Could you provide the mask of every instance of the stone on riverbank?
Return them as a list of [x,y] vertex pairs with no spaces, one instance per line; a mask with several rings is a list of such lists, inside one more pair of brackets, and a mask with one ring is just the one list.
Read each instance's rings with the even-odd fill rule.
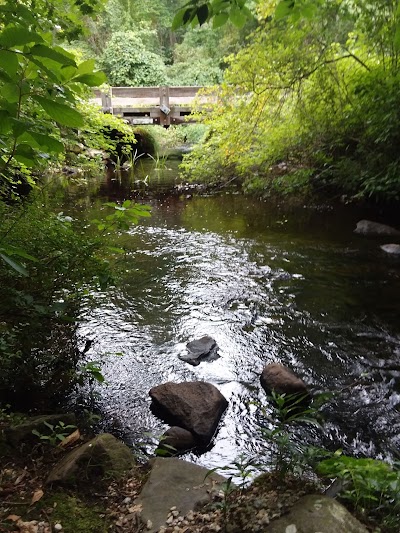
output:
[[384,244],[386,245],[381,245],[380,248],[385,252],[389,254],[396,255],[400,255],[400,245],[398,244]]
[[270,394],[274,391],[279,394],[284,394],[291,395],[295,394],[304,396],[305,398],[309,398],[310,394],[305,383],[288,368],[278,363],[273,363],[264,367],[260,379],[261,384],[266,393]]
[[355,228],[354,233],[355,233],[367,236],[369,235],[374,236],[400,236],[400,231],[399,231],[392,227],[387,225],[367,220],[362,220],[357,223],[356,230]]
[[185,429],[193,433],[196,438],[204,445],[208,444],[212,438],[222,415],[228,406],[228,402],[215,386],[209,383],[199,381],[195,382],[174,383],[170,382],[152,388],[149,393],[153,401],[153,408],[156,414],[167,421]]
[[20,424],[11,426],[4,430],[5,439],[7,443],[14,447],[18,447],[21,443],[32,444],[40,442],[39,437],[31,432],[34,430],[43,435],[47,435],[51,432],[46,423],[56,427],[61,421],[65,426],[70,425],[76,427],[76,416],[72,413],[63,414],[52,414],[30,417]]
[[313,532],[334,533],[368,533],[366,527],[359,522],[356,518],[351,515],[347,509],[335,500],[322,495],[307,495],[300,499],[292,508],[287,515],[283,516],[264,529],[265,533],[309,533]]
[[176,509],[177,515],[184,516],[190,511],[200,508],[211,500],[210,491],[214,490],[218,492],[222,483],[227,480],[221,476],[214,473],[207,477],[208,469],[176,458],[158,458],[154,460],[150,476],[143,488],[139,497],[134,503],[141,506],[141,519],[144,524],[152,525],[147,530],[151,532],[157,532],[163,524],[164,526],[172,507]]
[[188,353],[186,354],[179,355],[179,358],[184,361],[195,366],[199,365],[201,360],[208,357],[212,357],[216,355],[218,348],[216,341],[212,337],[208,336],[204,336],[199,339],[189,342],[186,347],[187,347]]
[[134,466],[134,458],[132,452],[127,446],[110,434],[105,433],[100,435],[64,456],[61,460],[52,470],[47,478],[46,483],[56,483],[77,485],[87,483],[95,479],[120,479],[128,470]]

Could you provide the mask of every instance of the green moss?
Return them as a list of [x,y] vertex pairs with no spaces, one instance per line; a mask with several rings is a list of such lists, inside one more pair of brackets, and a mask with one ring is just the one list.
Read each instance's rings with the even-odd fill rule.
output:
[[74,496],[60,492],[55,492],[43,498],[40,503],[41,509],[53,509],[51,516],[52,524],[59,523],[63,526],[64,533],[106,533],[110,524],[106,517],[100,517],[106,510],[88,502],[84,502],[75,495]]

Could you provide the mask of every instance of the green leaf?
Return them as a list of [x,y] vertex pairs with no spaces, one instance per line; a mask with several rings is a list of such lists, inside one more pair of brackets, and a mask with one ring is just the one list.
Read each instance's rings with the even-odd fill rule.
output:
[[247,18],[246,16],[240,8],[236,6],[233,6],[229,14],[229,18],[236,27],[241,28],[243,27],[245,23]]
[[396,50],[400,50],[400,23],[397,23],[393,42],[396,49]]
[[197,16],[200,26],[205,23],[208,19],[209,14],[209,10],[207,4],[202,4],[197,10]]
[[64,151],[64,145],[59,141],[51,136],[30,131],[28,134],[35,142],[38,148],[43,149],[47,149],[47,151],[54,153],[60,153]]
[[26,277],[28,276],[28,272],[24,266],[19,263],[18,263],[12,259],[8,255],[1,253],[0,252],[0,257],[10,266],[16,271],[22,275]]
[[15,102],[19,102],[20,92],[19,86],[14,83],[7,83],[2,86],[1,91],[1,95],[7,100],[12,103]]
[[83,62],[78,65],[77,75],[89,74],[93,73],[95,66],[95,61],[94,59],[90,59]]
[[292,11],[293,6],[294,8],[294,1],[292,0],[282,0],[277,6],[275,10],[275,18],[276,20],[280,20],[288,16]]
[[40,34],[30,31],[26,27],[20,26],[16,26],[8,25],[0,34],[0,46],[7,48],[13,48],[11,47],[19,46],[31,43],[40,43],[44,41]]
[[34,167],[37,163],[36,154],[32,147],[27,144],[21,143],[23,144],[18,145],[14,153],[14,159],[29,168]]
[[73,81],[76,82],[83,83],[91,87],[95,87],[101,85],[107,81],[107,77],[106,76],[103,72],[99,71],[89,74],[83,74],[74,78]]
[[84,125],[83,117],[79,112],[72,108],[68,106],[40,96],[33,96],[32,98],[39,103],[46,113],[54,120],[62,125],[74,128],[81,127]]
[[2,69],[14,80],[19,67],[18,57],[15,53],[5,50],[0,50],[0,64]]
[[187,9],[185,8],[178,11],[175,16],[172,23],[172,30],[177,30],[177,29],[185,24],[184,19],[185,14],[187,11]]
[[228,21],[229,17],[228,13],[224,12],[222,12],[214,16],[213,21],[213,28],[216,29],[222,26]]
[[20,137],[27,131],[30,126],[31,125],[23,120],[20,120],[13,117],[12,116],[11,120],[13,135],[14,133],[15,138],[19,138]]
[[10,245],[3,245],[0,249],[0,251],[5,253],[7,255],[17,255],[26,259],[30,260],[34,262],[38,262],[38,259],[37,259],[21,249]]
[[67,52],[60,47],[56,47],[52,48],[48,46],[41,44],[37,44],[31,48],[30,52],[33,56],[38,57],[46,58],[66,66],[72,66],[76,67],[76,63],[72,55]]
[[0,112],[0,134],[4,134],[9,133],[12,127],[11,123],[10,116],[7,110],[1,109]]
[[109,245],[108,250],[112,252],[112,253],[123,254],[125,253],[125,251],[124,249],[111,246],[110,247]]

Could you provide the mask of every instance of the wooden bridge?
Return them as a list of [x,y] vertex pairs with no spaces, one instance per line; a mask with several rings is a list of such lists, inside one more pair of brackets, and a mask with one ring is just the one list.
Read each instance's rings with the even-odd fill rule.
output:
[[[133,124],[157,124],[167,127],[184,123],[195,122],[190,116],[193,102],[202,87],[182,86],[163,86],[159,87],[110,87],[107,93],[96,88],[92,101],[102,107],[104,113],[110,113],[121,117]],[[203,104],[211,101],[210,97],[199,96],[198,100]]]

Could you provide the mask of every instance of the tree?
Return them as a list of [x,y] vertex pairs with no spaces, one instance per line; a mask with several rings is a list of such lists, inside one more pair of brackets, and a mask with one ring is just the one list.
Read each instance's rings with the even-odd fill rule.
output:
[[110,84],[117,86],[150,86],[165,83],[165,66],[161,57],[157,54],[146,49],[140,37],[133,31],[127,32],[118,32],[113,34],[100,60],[100,64],[106,73]]
[[[102,73],[94,71],[94,61],[86,61],[77,66],[74,56],[61,47],[55,44],[56,36],[49,32],[65,13],[65,4],[61,2],[47,3],[38,2],[35,12],[25,3],[7,0],[0,8],[0,193],[8,195],[15,193],[16,186],[23,181],[33,184],[32,169],[38,170],[47,162],[49,158],[63,152],[62,127],[76,128],[81,126],[83,122],[81,114],[76,110],[76,103],[85,93],[85,88],[100,85],[106,79]],[[79,26],[74,27],[74,18],[79,10],[74,3],[60,30],[63,34],[79,31]],[[95,5],[82,2],[81,7],[85,13]]]
[[398,75],[400,10],[398,0],[386,0],[379,4],[365,0],[319,1],[309,10],[310,2],[294,2],[298,10],[288,8],[288,3],[264,0],[259,7],[260,26],[249,39],[249,45],[232,58],[212,114],[203,116],[213,132],[206,145],[194,151],[187,162],[190,172],[215,171],[215,164],[204,167],[204,155],[212,145],[214,164],[217,159],[222,167],[233,167],[244,176],[256,171],[269,178],[261,181],[261,186],[293,190],[310,184],[310,176],[319,188],[333,184],[346,193],[381,197],[400,196],[400,158],[396,150],[400,136],[400,80]]

